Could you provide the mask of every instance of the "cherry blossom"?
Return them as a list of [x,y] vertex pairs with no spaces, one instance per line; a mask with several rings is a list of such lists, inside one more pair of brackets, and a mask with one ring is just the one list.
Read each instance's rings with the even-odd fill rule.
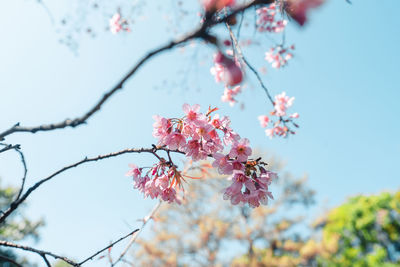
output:
[[[265,116],[267,115],[262,115],[258,117],[261,127],[265,128],[269,125],[271,125],[271,128],[267,128],[264,133],[271,138],[277,136],[282,137],[286,137],[290,134],[295,134],[295,132],[288,127],[293,126],[296,128],[300,127],[293,120],[299,118],[299,114],[295,113],[288,115],[286,110],[292,106],[295,98],[287,96],[286,92],[282,92],[274,97],[274,103],[273,101],[274,109],[270,113],[271,117]],[[278,118],[275,122],[273,119],[274,116]]]
[[237,85],[241,82],[243,78],[243,74],[240,65],[238,61],[226,56],[222,52],[218,52],[218,53],[214,55],[214,66],[210,70],[211,74],[215,76],[216,83],[223,81],[226,85],[231,86]]
[[280,68],[286,65],[288,61],[289,60],[294,57],[291,51],[292,50],[294,50],[294,45],[291,46],[287,48],[283,48],[282,46],[278,46],[270,48],[270,50],[265,53],[265,60],[271,64],[273,68]]
[[229,103],[230,106],[234,106],[237,101],[234,97],[240,93],[241,91],[241,86],[237,86],[233,88],[232,89],[226,86],[223,94],[221,97],[221,101]]
[[287,20],[276,20],[276,16],[279,11],[278,4],[277,6],[274,2],[268,6],[263,7],[256,10],[257,15],[258,17],[256,22],[257,26],[257,30],[261,32],[271,32],[278,33],[282,32],[287,24]]
[[109,26],[110,30],[113,34],[116,34],[121,31],[125,31],[130,32],[130,28],[128,26],[128,22],[124,19],[122,19],[120,14],[118,13],[117,13],[113,15],[109,22]]
[[[195,162],[210,157],[214,159],[212,164],[221,174],[230,175],[228,179],[232,181],[231,185],[224,189],[224,199],[229,199],[232,204],[247,203],[252,207],[257,207],[261,204],[266,204],[272,196],[268,189],[272,179],[276,174],[267,171],[261,166],[266,164],[259,160],[251,160],[252,151],[249,140],[241,137],[230,128],[230,119],[225,116],[221,117],[217,114],[211,116],[218,108],[210,109],[205,113],[200,113],[200,105],[193,105],[183,104],[183,111],[185,115],[181,118],[166,118],[159,116],[154,116],[155,122],[153,126],[153,136],[158,139],[158,145],[153,152],[159,161],[146,172],[134,164],[130,164],[131,170],[126,174],[133,178],[135,188],[143,193],[145,197],[158,198],[169,203],[179,203],[184,193],[182,182],[187,178],[193,178],[178,170],[177,166],[173,162],[168,151],[168,161],[156,154],[158,148],[167,148],[174,152],[181,152],[189,159]],[[284,93],[277,98],[281,101],[286,100]],[[290,99],[284,103],[290,103]]]

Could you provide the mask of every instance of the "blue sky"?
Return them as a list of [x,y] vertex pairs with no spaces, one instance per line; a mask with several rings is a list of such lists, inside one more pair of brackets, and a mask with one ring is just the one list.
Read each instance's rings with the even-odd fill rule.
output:
[[[246,105],[244,110],[220,102],[223,86],[215,83],[209,71],[213,49],[202,45],[166,53],[150,61],[127,83],[125,88],[106,103],[100,112],[91,118],[88,124],[74,129],[33,134],[16,134],[7,138],[8,143],[21,143],[28,163],[28,185],[64,166],[88,156],[94,156],[130,147],[146,147],[155,142],[152,136],[152,115],[180,116],[182,103],[218,106],[221,113],[231,116],[233,127],[244,137],[248,137],[254,146],[263,149],[285,161],[288,170],[296,175],[309,174],[309,185],[317,191],[317,199],[321,205],[328,201],[328,207],[340,204],[349,196],[361,193],[371,193],[399,189],[400,179],[397,168],[400,161],[399,120],[400,110],[399,55],[398,46],[400,39],[399,1],[353,1],[353,5],[331,0],[311,16],[310,22],[305,28],[289,27],[286,42],[296,44],[295,57],[286,68],[277,71],[270,68],[263,78],[273,95],[284,91],[297,98],[292,109],[300,114],[298,134],[287,139],[268,139],[259,125],[256,117],[272,109],[251,73],[247,73],[248,88],[238,99]],[[52,23],[45,9],[34,1],[2,1],[0,11],[0,115],[0,132],[19,121],[23,126],[54,122],[80,115],[93,105],[101,95],[118,81],[149,48],[157,47],[175,36],[174,32],[166,30],[162,12],[149,3],[144,11],[155,11],[138,18],[130,34],[115,35],[101,31],[96,38],[79,37],[78,56],[58,41],[61,36],[57,22],[66,13],[73,13],[76,7],[66,1],[46,4],[56,23]],[[83,166],[62,174],[31,195],[26,213],[33,218],[44,218],[47,225],[42,231],[42,238],[39,247],[80,259],[130,231],[156,202],[142,199],[140,194],[132,189],[131,180],[124,176],[128,163],[148,164],[151,157],[144,155],[127,155],[121,157]],[[0,174],[3,183],[18,185],[22,174],[18,157],[10,152],[0,154]],[[245,50],[248,59],[258,67],[264,66],[263,56],[270,43],[259,47]],[[107,16],[115,12],[110,9],[110,13],[91,17],[89,22],[99,28],[107,24]],[[193,15],[185,19],[185,25],[179,23],[179,29],[191,29],[199,18]],[[96,262],[88,266],[100,266]]]

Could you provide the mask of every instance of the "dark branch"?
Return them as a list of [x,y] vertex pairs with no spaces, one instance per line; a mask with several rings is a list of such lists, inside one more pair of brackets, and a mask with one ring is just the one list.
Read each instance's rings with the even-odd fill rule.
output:
[[86,259],[79,263],[79,265],[81,265],[88,261],[93,259],[96,256],[106,250],[112,247],[116,244],[123,240],[132,235],[138,231],[139,231],[139,229],[135,229],[135,230],[128,234],[123,237],[122,237],[108,246],[104,248],[103,249],[98,251]]
[[160,200],[153,208],[151,212],[145,217],[144,217],[142,221],[143,221],[141,228],[137,231],[135,235],[133,235],[131,239],[123,251],[115,262],[111,264],[111,267],[113,267],[123,260],[124,257],[130,248],[134,243],[138,237],[140,233],[141,233],[145,226],[153,217],[161,205],[162,203]]
[[272,3],[275,0],[255,0],[244,5],[232,10],[229,14],[221,18],[213,18],[213,16],[207,17],[206,21],[196,30],[182,38],[174,41],[172,41],[167,44],[149,52],[140,60],[136,64],[116,85],[103,95],[97,103],[83,115],[74,119],[67,119],[61,122],[31,127],[26,127],[22,126],[18,123],[7,130],[0,133],[0,141],[4,140],[5,137],[16,132],[26,132],[35,133],[39,131],[48,131],[70,127],[76,127],[82,124],[85,124],[88,119],[94,114],[101,109],[102,105],[114,94],[121,89],[122,89],[125,83],[142,65],[154,56],[160,53],[174,48],[179,45],[186,43],[190,40],[199,38],[209,42],[213,38],[207,33],[209,29],[218,24],[225,22],[239,13],[255,5],[268,4]]
[[20,145],[19,144],[15,145],[7,144],[0,144],[1,145],[5,146],[4,148],[0,149],[0,153],[6,152],[6,151],[14,149],[20,149]]
[[13,264],[17,267],[22,267],[22,265],[21,265],[14,260],[5,256],[0,254],[0,260],[1,258],[4,262],[5,261],[9,262]]
[[22,179],[22,181],[21,186],[17,195],[16,200],[18,200],[22,193],[25,183],[27,172],[27,167],[24,155],[22,151],[19,149],[21,149],[19,144],[15,145],[5,144],[0,143],[0,145],[2,145],[6,147],[2,149],[1,148],[0,153],[11,149],[14,149],[19,155],[23,166],[24,172]]
[[65,257],[57,255],[51,252],[41,250],[26,246],[20,245],[6,241],[4,241],[0,240],[0,246],[10,247],[32,252],[37,254],[41,256],[44,260],[46,262],[47,266],[51,266],[46,257],[46,256],[50,256],[56,259],[62,260],[63,261],[73,266],[79,266],[79,264]]
[[[137,149],[131,148],[133,149],[125,149],[117,152],[109,153],[111,154],[100,155],[96,157],[90,158],[85,158],[80,161],[64,167],[45,178],[41,180],[32,186],[18,199],[12,202],[10,206],[0,217],[0,224],[3,223],[8,216],[19,207],[19,205],[23,203],[29,195],[44,183],[50,180],[56,176],[70,169],[86,163],[93,162],[114,157],[125,154],[130,153],[149,153],[154,154],[154,148],[143,148]],[[173,152],[177,153],[184,154],[184,152],[177,150],[170,150],[164,147],[156,147],[156,150],[160,150]]]

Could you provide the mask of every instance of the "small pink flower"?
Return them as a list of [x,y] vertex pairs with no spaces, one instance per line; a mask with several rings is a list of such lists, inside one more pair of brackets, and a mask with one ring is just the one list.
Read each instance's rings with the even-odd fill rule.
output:
[[286,114],[286,109],[287,109],[292,106],[295,98],[293,97],[288,97],[285,92],[282,92],[282,93],[275,96],[275,100],[274,105],[275,111],[277,116],[285,116]]
[[233,86],[238,84],[242,81],[243,77],[243,75],[239,62],[233,60],[222,53],[218,52],[214,57],[214,63],[215,63],[214,67],[210,70],[213,75],[214,75],[217,82],[223,81],[227,84],[225,85]]
[[178,150],[182,149],[185,145],[186,144],[186,140],[184,136],[180,133],[178,132],[174,132],[170,134],[165,138],[165,145],[167,145],[169,149],[174,150],[178,149]]
[[259,117],[258,115],[258,119],[260,123],[261,127],[265,128],[265,126],[266,128],[270,120],[268,116],[264,115],[260,115]]
[[126,177],[127,176],[139,177],[141,174],[141,169],[140,169],[134,164],[129,164],[129,167],[132,169],[130,170],[126,173]]
[[285,66],[289,60],[293,58],[293,54],[289,52],[290,49],[293,50],[295,46],[291,46],[288,48],[283,48],[282,46],[279,46],[275,47],[270,48],[270,50],[265,53],[265,60],[270,63],[273,68],[279,68]]
[[123,30],[124,31],[130,31],[129,27],[127,27],[128,22],[125,20],[121,19],[121,15],[118,13],[117,13],[113,15],[109,22],[110,31],[114,34],[115,34]]
[[249,146],[249,141],[247,138],[243,138],[245,139],[241,139],[239,142],[234,143],[229,154],[230,157],[233,158],[237,158],[238,161],[243,161],[241,162],[247,161],[248,157],[251,155],[252,151],[252,150]]
[[279,6],[274,3],[273,3],[268,6],[257,9],[256,12],[258,17],[256,22],[258,31],[263,32],[268,31],[266,32],[271,32],[278,33],[282,32],[287,24],[287,20],[276,20],[275,17],[278,12],[279,8]]
[[220,174],[228,174],[226,175],[232,174],[233,170],[233,166],[232,165],[229,161],[229,156],[218,153],[217,153],[213,155],[213,156],[215,160],[212,165],[213,167],[217,168],[217,169]]

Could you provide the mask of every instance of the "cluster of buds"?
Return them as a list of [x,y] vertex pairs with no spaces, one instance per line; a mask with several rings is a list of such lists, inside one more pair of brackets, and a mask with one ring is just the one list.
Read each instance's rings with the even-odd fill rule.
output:
[[284,29],[287,24],[287,20],[282,19],[277,21],[276,16],[279,11],[279,6],[274,3],[270,4],[270,5],[260,8],[256,10],[257,15],[257,19],[256,23],[258,31],[263,32],[269,32],[278,33],[283,32]]
[[265,53],[265,60],[271,64],[273,68],[280,68],[286,65],[288,61],[289,60],[293,58],[293,55],[291,51],[295,49],[294,45],[289,46],[291,47],[284,48],[280,45],[275,47],[270,48],[270,50]]
[[[224,190],[224,198],[231,200],[232,204],[247,203],[252,207],[257,207],[261,204],[266,204],[273,194],[267,189],[276,174],[263,169],[261,160],[250,160],[252,150],[249,145],[249,140],[241,137],[230,128],[230,121],[228,117],[221,117],[217,114],[210,115],[218,109],[210,109],[205,113],[199,112],[201,106],[184,104],[183,109],[185,116],[181,118],[166,118],[159,116],[154,116],[155,122],[153,126],[153,136],[158,139],[158,146],[173,152],[180,152],[193,161],[205,160],[208,156],[214,159],[213,165],[222,174],[230,175],[233,184]],[[180,203],[178,195],[179,190],[183,192],[182,181],[186,178],[194,178],[183,174],[177,170],[177,166],[173,164],[171,159],[167,160],[158,157],[160,161],[142,177],[142,169],[131,164],[132,170],[127,174],[134,177],[135,187],[151,198],[160,198],[165,201]]]
[[120,14],[118,13],[117,13],[113,15],[109,22],[109,26],[111,33],[116,34],[121,31],[125,31],[130,32],[130,28],[128,26],[128,22],[126,19],[122,19]]
[[299,113],[287,114],[287,109],[292,106],[294,101],[294,97],[288,97],[285,92],[283,92],[275,96],[274,106],[274,110],[270,112],[270,115],[278,118],[275,122],[266,115],[262,115],[258,117],[261,127],[266,128],[271,124],[272,127],[265,130],[266,135],[271,138],[275,136],[287,137],[289,133],[290,134],[295,134],[294,130],[291,130],[289,126],[293,126],[296,128],[300,127],[293,121],[299,117]]

